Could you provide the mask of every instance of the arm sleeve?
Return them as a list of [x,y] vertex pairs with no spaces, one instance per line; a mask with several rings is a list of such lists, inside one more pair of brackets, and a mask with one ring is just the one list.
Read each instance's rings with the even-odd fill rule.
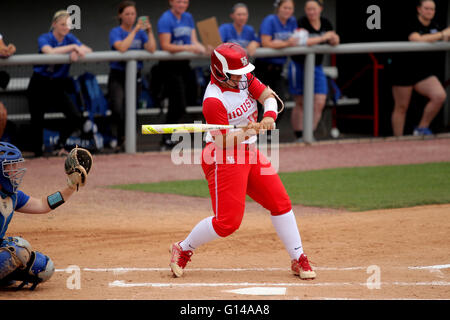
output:
[[271,21],[268,16],[262,22],[260,28],[260,36],[263,35],[268,35],[273,36],[273,33]]
[[42,52],[42,48],[47,45],[51,46],[51,45],[48,40],[48,36],[47,38],[46,34],[41,35],[38,39],[38,46],[39,52]]
[[164,14],[158,21],[157,27],[158,31],[158,33],[170,33],[172,32],[172,28],[169,20],[165,18]]
[[402,33],[406,41],[409,41],[409,38],[412,33],[419,32],[419,29],[416,21],[412,19],[409,19],[404,25],[403,27],[400,27],[402,31]]
[[324,28],[325,31],[330,31],[334,30],[332,23],[327,19],[325,18],[323,18]]
[[19,190],[18,192],[17,190],[17,200],[15,210],[17,210],[23,207],[28,201],[30,197],[23,192]]
[[259,98],[264,90],[265,90],[266,86],[256,77],[252,74],[250,72],[247,76],[248,81],[250,84],[248,89],[250,93],[255,99],[259,99]]
[[189,13],[187,13],[189,18],[189,24],[191,28],[195,29],[195,24],[193,16]]
[[[219,99],[210,97],[204,100],[203,105],[203,114],[207,123],[212,124],[220,124],[227,125],[229,124],[227,112],[225,107]],[[226,134],[227,130],[218,130],[209,132],[213,135]]]
[[120,41],[122,40],[119,34],[117,29],[115,28],[111,30],[109,36],[109,41],[111,49],[114,49],[114,46],[113,46],[115,42]]
[[222,124],[227,125],[229,124],[227,112],[223,104],[219,99],[210,97],[205,99],[203,103],[203,114],[207,123],[212,124]]

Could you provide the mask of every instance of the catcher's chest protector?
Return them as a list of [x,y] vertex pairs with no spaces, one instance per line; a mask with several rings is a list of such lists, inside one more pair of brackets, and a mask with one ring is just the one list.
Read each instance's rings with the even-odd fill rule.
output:
[[4,237],[9,224],[13,216],[14,210],[14,204],[16,201],[16,194],[10,195],[12,196],[7,196],[1,192],[0,193],[0,239],[3,239]]

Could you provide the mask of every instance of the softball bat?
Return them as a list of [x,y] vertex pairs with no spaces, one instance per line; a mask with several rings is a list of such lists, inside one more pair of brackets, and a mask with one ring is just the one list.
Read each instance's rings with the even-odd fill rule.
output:
[[159,124],[155,125],[149,124],[141,126],[142,134],[169,134],[183,132],[191,133],[198,132],[204,132],[214,130],[219,130],[232,129],[245,128],[247,125],[225,125],[207,124],[196,123],[192,124]]

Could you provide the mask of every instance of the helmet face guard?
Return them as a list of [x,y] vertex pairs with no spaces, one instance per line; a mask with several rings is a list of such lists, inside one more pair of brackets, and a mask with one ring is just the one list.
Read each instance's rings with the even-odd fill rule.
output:
[[24,160],[25,159],[21,158],[16,160],[4,160],[2,163],[3,178],[4,176],[9,182],[10,186],[3,186],[7,192],[11,193],[15,193],[19,187],[26,172],[26,168],[23,167]]
[[9,143],[4,142],[0,142],[0,156],[1,168],[0,183],[2,188],[1,190],[6,193],[11,194],[15,193],[18,189],[21,183],[25,173],[27,169],[23,166],[24,160],[22,154],[18,148],[13,145]]
[[[218,46],[211,54],[211,71],[216,80],[223,83],[226,83],[230,86],[236,89],[243,90],[247,89],[250,84],[247,78],[247,74],[252,72],[255,68],[253,64],[249,63],[247,53],[240,45],[233,43],[225,43]],[[236,75],[241,76],[239,80],[231,79],[232,75]]]

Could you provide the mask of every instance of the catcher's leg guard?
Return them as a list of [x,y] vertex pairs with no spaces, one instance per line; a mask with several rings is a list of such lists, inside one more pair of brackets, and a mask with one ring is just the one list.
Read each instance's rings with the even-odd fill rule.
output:
[[30,260],[32,249],[30,244],[25,239],[18,237],[9,237],[0,244],[0,280],[2,280],[12,273],[18,269],[25,269],[27,264]]
[[18,288],[19,289],[27,284],[31,283],[32,285],[30,289],[33,290],[39,283],[47,281],[54,274],[54,266],[52,260],[42,253],[35,251],[31,251],[31,246],[27,241],[19,237],[10,237],[2,243],[3,245],[0,249],[0,284],[4,286],[10,285],[16,281],[22,281]]
[[37,251],[33,251],[30,258],[29,262],[24,270],[18,269],[8,276],[7,279],[17,281],[23,281],[17,288],[18,290],[22,288],[28,284],[32,284],[29,290],[34,290],[37,285],[48,280],[53,274],[55,270],[54,265],[51,259],[47,256]]

